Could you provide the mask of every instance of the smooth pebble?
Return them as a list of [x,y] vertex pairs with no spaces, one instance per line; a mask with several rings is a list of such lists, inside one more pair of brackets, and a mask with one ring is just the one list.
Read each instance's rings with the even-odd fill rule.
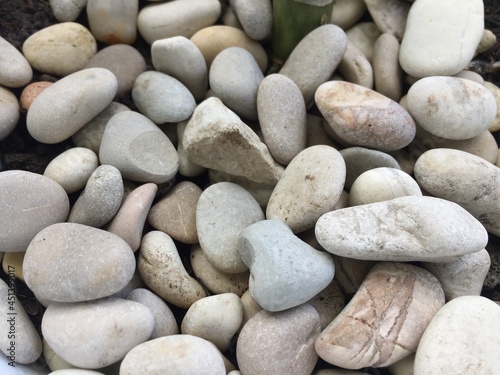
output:
[[0,54],[2,58],[0,62],[0,85],[8,87],[23,87],[31,81],[33,74],[32,69],[29,63],[20,51],[18,50],[10,43],[7,40],[0,36]]
[[20,112],[19,103],[17,97],[8,89],[0,86],[0,141],[5,139],[14,130],[18,123],[20,116]]
[[363,52],[351,42],[347,42],[347,48],[338,67],[338,72],[349,82],[369,89],[373,89],[374,79],[373,67],[370,62]]
[[346,30],[346,34],[348,41],[363,53],[368,61],[371,62],[374,50],[374,45],[377,39],[381,35],[381,31],[378,28],[376,24],[372,22],[359,22]]
[[397,102],[401,99],[403,88],[403,72],[399,64],[399,52],[400,46],[399,42],[395,36],[388,33],[384,33],[375,41],[372,63],[374,78],[374,86],[377,92],[388,97]]
[[272,4],[271,0],[259,0],[250,2],[243,0],[230,0],[229,4],[232,8],[245,33],[251,38],[255,40],[262,40],[269,36],[272,30],[273,21],[272,14]]
[[88,0],[86,10],[89,26],[92,33],[97,40],[109,44],[134,44],[137,34],[137,18],[139,10],[139,0],[109,0],[105,1],[93,0]]
[[21,108],[28,110],[32,103],[45,88],[53,84],[53,82],[45,81],[40,81],[38,82],[33,82],[27,85],[23,90],[21,94],[20,99]]
[[410,8],[410,4],[406,2],[398,0],[365,0],[368,11],[376,24],[382,33],[389,33],[395,36],[398,40],[402,39],[405,32],[406,24]]
[[88,0],[49,0],[50,5],[52,13],[57,20],[61,22],[75,21],[78,17],[83,9],[86,7]]
[[331,19],[331,23],[336,25],[340,27],[345,30],[354,24],[366,13],[367,9],[364,0],[336,0],[336,1],[332,10]]

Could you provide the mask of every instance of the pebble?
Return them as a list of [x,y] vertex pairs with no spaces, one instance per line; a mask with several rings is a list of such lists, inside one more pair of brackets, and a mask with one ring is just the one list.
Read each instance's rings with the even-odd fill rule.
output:
[[195,336],[181,334],[183,335],[172,335],[151,340],[141,344],[132,349],[125,357],[120,366],[120,375],[133,375],[147,371],[152,374],[173,374],[171,375],[183,374],[225,375],[226,371],[223,359],[220,353],[213,344],[206,340]]
[[[132,348],[149,339],[154,325],[154,317],[150,309],[140,303],[112,297],[103,299],[76,303],[51,303],[43,315],[41,328],[44,338],[56,353],[69,363],[80,368],[98,369],[120,361]],[[96,332],[101,332],[97,336]]]
[[408,14],[405,32],[402,40],[399,59],[401,66],[405,72],[412,76],[420,78],[429,76],[454,75],[466,67],[473,57],[484,31],[484,6],[482,0],[475,0],[464,2],[458,2],[451,0],[441,1],[437,8],[433,0],[416,1],[412,6]]
[[123,288],[132,278],[135,268],[135,259],[131,250],[127,243],[117,236],[103,230],[75,223],[58,223],[45,228],[34,237],[27,249],[23,264],[23,272],[26,283],[33,292],[41,298],[58,302],[74,302],[87,301],[109,296]]
[[321,330],[318,312],[309,303],[285,311],[274,313],[264,311],[258,312],[244,325],[239,335],[236,348],[236,354],[239,367],[242,374],[249,375],[286,374],[291,375],[310,374],[314,368],[318,357],[314,349],[314,340]]
[[365,260],[404,261],[427,261],[436,262],[452,260],[455,256],[472,253],[482,250],[488,242],[487,233],[482,224],[458,204],[442,199],[424,196],[407,196],[393,199],[389,201],[380,202],[333,211],[325,214],[318,220],[315,229],[317,240],[324,249],[336,255]]
[[209,70],[209,81],[210,87],[216,97],[217,97],[230,109],[243,118],[250,120],[257,120],[257,92],[264,77],[254,57],[246,50],[240,47],[229,47],[220,52],[214,59]]
[[0,85],[14,88],[19,87],[23,87],[31,81],[33,74],[30,64],[19,50],[18,50],[10,43],[7,40],[0,36],[0,54],[3,58],[0,62]]
[[381,33],[377,26],[374,22],[360,22],[346,30],[346,35],[349,43],[353,45],[358,49],[363,52],[368,61],[371,62],[374,49],[374,45],[377,39],[381,34]]
[[[0,338],[1,351],[6,357],[3,358],[5,365],[12,362],[14,366],[18,364],[29,364],[35,362],[40,356],[42,352],[42,342],[40,337],[30,318],[23,307],[23,305],[16,296],[16,288],[15,281],[8,278],[9,285],[0,279],[0,294],[2,303],[0,305],[0,312],[4,318],[0,320],[0,328],[4,334]],[[6,274],[11,275],[11,271]]]
[[21,94],[20,99],[21,108],[28,110],[32,103],[45,88],[53,84],[53,82],[43,81],[38,82],[34,82],[27,85],[23,90]]
[[61,22],[75,21],[78,17],[83,9],[86,7],[88,0],[49,0],[50,5],[52,13],[57,20]]
[[63,22],[42,29],[28,37],[23,44],[22,48],[22,52],[31,67],[41,72],[58,76],[66,76],[82,69],[86,64],[97,52],[97,44],[95,39],[91,32],[81,24],[74,22]]
[[249,270],[241,258],[238,248],[238,239],[242,231],[251,224],[266,219],[260,206],[250,193],[240,186],[229,182],[221,182],[210,186],[201,193],[196,208],[196,223],[199,241],[204,253],[216,269],[228,273],[241,273]]
[[251,38],[255,40],[262,40],[267,38],[271,34],[273,23],[272,10],[272,4],[271,0],[259,0],[250,2],[243,0],[230,0],[229,3],[233,10],[238,20],[241,24],[246,34]]
[[489,90],[482,85],[472,81],[455,77],[436,77],[423,78],[411,86],[407,95],[407,102],[408,110],[417,123],[424,129],[433,134],[447,139],[460,140],[474,137],[487,130],[494,120],[497,112],[496,100]]
[[333,258],[336,272],[335,274],[335,278],[344,294],[352,296],[360,287],[369,272],[377,263],[376,261],[361,260],[333,255]]
[[467,79],[473,81],[482,85],[485,85],[485,81],[483,77],[478,73],[471,71],[467,70],[463,70],[458,73],[452,76],[455,77]]
[[223,12],[221,19],[223,25],[233,27],[238,29],[243,30],[243,27],[237,17],[232,7],[228,6]]
[[198,31],[213,25],[218,19],[221,13],[221,3],[217,0],[208,0],[201,3],[197,0],[184,0],[180,2],[168,2],[148,5],[140,10],[137,20],[137,27],[142,37],[150,44],[158,40],[178,36],[182,36],[189,38]]
[[188,244],[194,244],[198,243],[198,238],[196,222],[196,207],[202,191],[197,185],[189,181],[182,181],[176,185],[150,209],[147,217],[148,221],[155,229],[163,231],[176,240]]
[[482,290],[484,281],[489,270],[491,262],[488,250],[484,249],[479,252],[463,255],[450,262],[444,263],[423,263],[422,267],[426,269],[434,275],[440,282],[443,288],[447,301],[466,295],[480,295]]
[[494,95],[497,106],[497,110],[496,115],[494,120],[490,125],[488,129],[489,131],[494,132],[499,131],[500,129],[500,88],[494,84],[490,82],[486,81],[483,85]]
[[231,293],[241,296],[248,289],[249,277],[249,270],[241,273],[229,273],[223,272],[214,267],[199,244],[191,246],[190,257],[191,266],[195,275],[197,280],[202,284],[204,288],[214,294]]
[[287,225],[278,220],[263,220],[245,228],[239,237],[238,244],[242,260],[251,272],[249,288],[251,294],[258,304],[268,311],[280,311],[294,307],[308,301],[328,286],[334,277],[334,265],[330,255],[325,252],[320,252],[296,237]]
[[338,72],[349,82],[364,87],[372,90],[374,81],[373,74],[373,69],[370,62],[362,51],[352,43],[348,42],[346,50],[338,67]]
[[202,166],[238,176],[243,176],[254,182],[272,185],[276,183],[282,173],[283,168],[275,162],[266,146],[259,138],[257,134],[217,98],[208,98],[197,106],[186,127],[182,141],[186,152],[190,160]]
[[54,158],[47,166],[43,174],[43,175],[52,179],[63,187],[67,194],[70,194],[82,189],[86,184],[90,176],[99,165],[99,161],[97,156],[93,151],[83,147],[74,147],[63,152]]
[[316,309],[320,317],[321,330],[327,327],[344,308],[345,306],[345,298],[336,280],[333,280],[329,285],[308,302],[311,305]]
[[155,41],[151,47],[151,55],[154,68],[158,71],[168,75],[180,81],[191,93],[196,101],[201,101],[205,96],[208,89],[208,70],[203,56],[201,52],[193,42],[187,38],[182,36],[174,36],[176,37],[167,38]]
[[106,69],[100,68],[83,69],[65,77],[43,90],[29,108],[26,120],[28,131],[33,138],[41,143],[54,144],[68,139],[108,106],[112,101],[117,91],[117,81],[113,73]]
[[306,112],[306,108],[302,94],[296,84],[289,78],[281,74],[272,74],[265,77],[261,82],[258,88],[257,97],[257,109],[259,122],[265,143],[275,160],[281,164],[286,165],[301,151],[306,147],[307,131]]
[[475,53],[475,55],[485,52],[491,48],[496,44],[497,39],[495,34],[490,30],[484,29],[481,39],[478,46],[477,47]]
[[213,61],[218,54],[225,49],[232,47],[241,47],[251,53],[263,73],[266,70],[268,62],[267,53],[260,43],[252,39],[243,31],[233,27],[222,25],[213,25],[215,26],[206,27],[195,33],[190,39],[198,48],[204,57],[208,70]]
[[500,306],[485,297],[477,296],[462,296],[447,303],[434,317],[423,334],[415,356],[414,375],[420,375],[438,373],[444,375],[474,373],[495,373],[500,367],[500,359],[498,355],[500,351],[500,339],[498,335],[498,327],[500,327]]
[[189,275],[185,269],[175,244],[169,235],[159,231],[152,231],[144,235],[142,239],[137,266],[141,277],[150,290],[166,301],[170,303],[185,309],[189,308],[194,302],[206,296],[206,293],[200,283]]
[[87,370],[74,368],[71,368],[67,369],[62,369],[51,372],[50,375],[105,375],[101,372],[94,371],[92,370]]
[[177,123],[177,136],[178,140],[177,145],[177,151],[179,159],[179,166],[178,173],[183,176],[188,177],[196,177],[204,174],[207,170],[206,168],[192,162],[188,157],[187,153],[184,148],[183,144],[183,140],[184,132],[188,122],[189,121],[185,120]]
[[134,44],[137,34],[137,19],[139,8],[139,0],[108,0],[104,2],[97,0],[88,0],[86,10],[89,26],[92,33],[97,40],[109,44]]
[[338,201],[343,190],[346,173],[345,162],[340,153],[332,147],[323,145],[310,147],[300,152],[289,164],[277,184],[269,200],[266,211],[266,218],[280,220],[287,224],[294,233],[298,233],[313,227],[320,216],[332,210]]
[[323,125],[324,118],[308,113],[306,115],[306,147],[317,145],[327,145],[338,149],[342,148],[329,136]]
[[8,89],[0,86],[0,141],[4,139],[14,130],[18,123],[20,117],[19,104],[17,97]]
[[0,172],[0,210],[2,214],[0,218],[0,251],[5,252],[14,252],[25,251],[32,239],[38,232],[54,223],[65,222],[69,212],[69,202],[67,194],[62,187],[51,179],[39,174],[18,170]]
[[316,104],[330,126],[341,139],[354,145],[377,149],[381,151],[392,151],[400,149],[408,145],[414,138],[416,131],[416,126],[411,116],[402,106],[390,99],[374,91],[352,83],[337,81],[331,81],[325,83],[318,88],[315,95]]
[[330,79],[331,76],[340,63],[347,47],[347,38],[344,31],[336,25],[330,24],[325,24],[315,29],[305,36],[293,50],[280,70],[279,73],[288,77],[296,83],[302,93],[307,107],[310,107],[313,103],[315,93],[319,86]]
[[340,27],[345,30],[356,23],[366,12],[367,10],[364,0],[336,0],[334,7],[332,10],[331,19],[331,23],[336,25]]
[[102,227],[112,219],[117,213],[121,206],[124,193],[124,187],[122,178],[118,169],[110,165],[99,165],[90,176],[87,182],[84,190],[72,207],[67,221],[73,223],[78,223],[98,228]]
[[147,71],[138,76],[134,83],[132,91],[132,98],[139,111],[156,124],[160,124],[185,120],[191,116],[196,105],[195,99],[190,92],[180,81],[161,72]]
[[368,11],[376,24],[382,33],[389,33],[395,36],[398,40],[402,39],[405,32],[408,15],[411,6],[406,2],[398,0],[365,0]]
[[434,149],[426,152],[419,157],[415,165],[415,179],[423,189],[433,195],[459,204],[481,222],[490,233],[500,236],[500,183],[500,169],[494,165],[479,157],[460,150],[446,149]]
[[374,86],[377,92],[397,102],[401,99],[403,87],[403,72],[399,64],[399,56],[400,44],[396,37],[388,33],[384,33],[379,37],[375,43],[372,61],[374,80]]
[[428,271],[408,264],[384,262],[377,265],[372,269],[355,295],[344,309],[316,339],[315,348],[319,356],[328,363],[347,369],[360,369],[366,367],[386,367],[416,351],[420,339],[429,323],[445,302],[444,293],[438,280]]
[[253,298],[250,293],[248,289],[241,295],[241,300],[243,308],[243,319],[241,327],[242,329],[246,323],[252,317],[260,311],[264,310],[263,309]]
[[140,245],[144,226],[150,209],[158,189],[157,185],[153,183],[146,183],[138,187],[125,196],[121,205],[117,213],[109,223],[106,228],[110,233],[113,233],[125,240],[134,252],[138,250]]
[[117,79],[118,85],[116,96],[118,98],[122,97],[131,91],[136,78],[142,73],[146,71],[147,66],[144,58],[138,50],[131,46],[124,44],[116,44],[102,49],[93,56],[86,65],[85,68],[90,68],[99,67],[107,69],[113,73]]
[[149,308],[153,314],[154,318],[154,327],[149,339],[151,340],[159,337],[172,335],[180,333],[175,317],[167,303],[148,289],[142,288],[136,288],[126,295],[126,299],[128,300],[137,302],[142,304]]
[[240,327],[243,316],[243,307],[240,299],[236,294],[230,293],[224,293],[203,298],[195,302],[187,311],[182,321],[181,328],[181,333],[197,336],[214,343],[221,352],[225,352],[229,348],[232,339]]
[[101,140],[99,152],[100,163],[113,165],[120,170],[123,178],[139,182],[150,182],[160,184],[171,180],[178,170],[179,160],[175,147],[161,129],[145,116],[137,112],[131,111],[124,111],[114,115],[108,122]]
[[415,353],[411,354],[389,366],[388,369],[389,370],[391,375],[414,375],[413,368],[414,370],[414,365]]
[[350,207],[390,200],[398,197],[409,196],[423,196],[418,184],[411,176],[399,169],[393,168],[381,167],[366,171],[359,176],[354,182],[350,190],[349,197],[349,205]]

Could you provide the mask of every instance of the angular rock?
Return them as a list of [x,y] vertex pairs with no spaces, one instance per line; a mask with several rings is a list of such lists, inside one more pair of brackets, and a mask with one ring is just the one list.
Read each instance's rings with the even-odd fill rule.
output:
[[273,23],[272,14],[272,2],[269,0],[259,0],[250,2],[243,0],[230,0],[230,4],[237,18],[241,24],[246,34],[251,38],[255,40],[262,40],[269,36],[271,32]]
[[0,141],[4,139],[14,130],[18,123],[20,117],[19,104],[17,97],[9,90],[0,86]]
[[137,18],[139,10],[139,0],[108,0],[105,2],[97,0],[88,0],[86,9],[90,30],[96,39],[107,44],[132,44],[135,42],[137,33]]
[[2,37],[0,37],[0,54],[2,58],[0,62],[0,85],[10,87],[23,87],[31,81],[33,73],[29,63],[20,51],[19,51],[10,43]]

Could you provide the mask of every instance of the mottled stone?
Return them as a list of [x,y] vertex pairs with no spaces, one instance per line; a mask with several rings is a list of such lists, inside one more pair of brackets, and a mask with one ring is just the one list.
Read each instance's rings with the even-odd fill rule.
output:
[[19,50],[18,50],[10,43],[7,40],[0,36],[0,54],[2,58],[0,62],[0,85],[10,87],[23,87],[31,81],[33,73],[30,64]]
[[139,10],[139,0],[109,0],[105,1],[93,0],[88,0],[86,10],[89,26],[92,33],[97,40],[109,44],[132,44],[135,42],[137,33],[137,18]]

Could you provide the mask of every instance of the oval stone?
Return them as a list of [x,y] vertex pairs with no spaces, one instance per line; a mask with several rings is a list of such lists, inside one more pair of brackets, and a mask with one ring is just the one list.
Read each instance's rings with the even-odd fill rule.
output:
[[369,89],[373,89],[374,79],[374,75],[371,63],[361,49],[351,42],[347,42],[347,48],[338,67],[338,72],[349,82]]
[[33,237],[44,228],[56,223],[65,221],[69,212],[69,202],[67,194],[62,187],[51,179],[41,175],[25,171],[13,170],[0,173],[0,211],[3,215],[0,215],[0,252],[14,252],[25,251]]
[[10,43],[7,40],[0,36],[0,54],[2,58],[0,62],[0,85],[10,87],[23,87],[31,81],[33,73],[30,65],[24,56]]
[[18,123],[20,116],[20,112],[19,103],[17,97],[9,90],[0,86],[0,141],[4,139],[14,130]]
[[263,40],[271,33],[273,21],[272,16],[272,2],[268,0],[247,1],[243,0],[230,0],[230,4],[237,18],[241,24],[246,34],[251,38],[255,40]]
[[75,302],[92,300],[109,296],[125,287],[132,278],[135,268],[135,259],[132,251],[125,241],[113,234],[103,230],[76,223],[58,223],[45,228],[34,237],[27,249],[23,264],[23,271],[26,283],[38,297],[52,301],[63,302]]
[[336,0],[335,7],[334,11],[332,8],[331,23],[335,24],[345,30],[354,24],[366,13],[367,9],[364,0]]

